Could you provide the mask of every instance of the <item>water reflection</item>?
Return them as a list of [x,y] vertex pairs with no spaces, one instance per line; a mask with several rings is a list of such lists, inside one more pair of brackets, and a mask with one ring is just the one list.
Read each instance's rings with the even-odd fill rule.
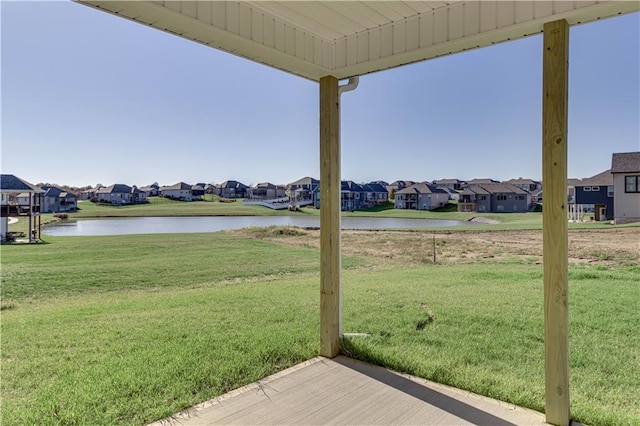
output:
[[[58,236],[88,236],[138,234],[163,233],[197,233],[239,229],[251,227],[282,226],[320,227],[320,217],[280,216],[230,216],[228,217],[145,217],[129,218],[89,219],[61,222],[47,226],[43,230],[43,234]],[[465,221],[420,219],[382,218],[350,217],[343,217],[342,222],[342,229],[405,229],[451,227],[472,224]]]

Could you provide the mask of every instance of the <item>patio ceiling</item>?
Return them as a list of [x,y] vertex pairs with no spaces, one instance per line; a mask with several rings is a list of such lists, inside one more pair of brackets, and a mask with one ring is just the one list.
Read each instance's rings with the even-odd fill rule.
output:
[[273,1],[80,1],[79,2],[212,47],[316,81],[327,74],[343,79],[540,33],[545,22],[564,19],[573,25],[640,10],[640,2],[632,1]]

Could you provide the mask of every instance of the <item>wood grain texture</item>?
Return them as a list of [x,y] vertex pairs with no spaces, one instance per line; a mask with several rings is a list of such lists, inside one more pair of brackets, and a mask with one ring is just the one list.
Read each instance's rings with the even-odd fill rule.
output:
[[320,79],[320,204],[321,274],[321,342],[320,355],[331,358],[337,356],[340,350],[341,328],[341,248],[340,231],[341,227],[340,204],[340,121],[338,82],[337,77],[327,76]]
[[557,425],[568,425],[570,420],[569,404],[568,347],[568,252],[567,197],[567,129],[568,103],[568,63],[569,25],[565,19],[544,24],[543,59],[543,180],[544,184],[543,237],[545,343],[545,406],[546,422]]

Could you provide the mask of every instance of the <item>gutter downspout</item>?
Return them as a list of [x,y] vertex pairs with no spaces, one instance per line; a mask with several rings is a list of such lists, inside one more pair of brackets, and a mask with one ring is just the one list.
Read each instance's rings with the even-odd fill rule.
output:
[[354,77],[350,77],[346,85],[338,86],[338,94],[341,95],[342,93],[354,90],[358,87],[359,82],[359,78],[360,77],[356,76]]

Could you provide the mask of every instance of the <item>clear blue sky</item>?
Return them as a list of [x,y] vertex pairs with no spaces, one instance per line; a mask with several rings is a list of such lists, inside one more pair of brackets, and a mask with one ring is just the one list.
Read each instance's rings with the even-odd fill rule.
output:
[[[260,182],[287,183],[305,176],[319,177],[318,84],[71,2],[2,2],[2,173],[14,174],[33,183],[44,181],[78,186],[119,183],[142,185],[225,181],[231,178],[250,185]],[[361,77],[358,89],[342,96],[342,178],[356,181],[409,179],[418,181],[448,178],[489,177],[502,180],[518,177],[541,178],[541,102],[542,36],[536,36]],[[570,40],[569,177],[588,177],[609,169],[612,152],[640,151],[640,15],[636,13],[571,28]]]

